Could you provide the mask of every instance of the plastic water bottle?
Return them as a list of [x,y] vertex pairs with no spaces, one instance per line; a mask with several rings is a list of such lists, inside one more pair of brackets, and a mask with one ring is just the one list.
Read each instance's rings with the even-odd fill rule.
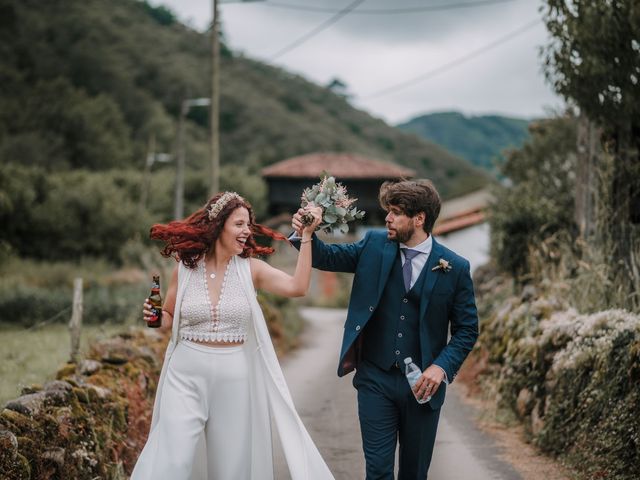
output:
[[[412,389],[422,374],[422,371],[412,361],[412,357],[408,357],[404,359],[405,367],[405,374],[409,384]],[[424,398],[420,398],[416,397],[417,403],[423,404],[427,402],[431,397]]]

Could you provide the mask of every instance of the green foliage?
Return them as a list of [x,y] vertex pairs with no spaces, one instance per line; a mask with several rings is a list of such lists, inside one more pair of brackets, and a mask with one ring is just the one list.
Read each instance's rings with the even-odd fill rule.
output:
[[[62,9],[56,2],[0,0],[0,219],[7,228],[0,232],[0,243],[15,254],[51,259],[103,256],[118,262],[120,246],[132,238],[146,238],[151,220],[165,222],[173,217],[174,164],[154,164],[149,175],[151,188],[145,205],[140,205],[144,159],[153,152],[174,153],[179,108],[183,99],[207,96],[210,88],[208,36],[180,24],[168,9],[133,0],[71,2]],[[289,157],[315,151],[350,151],[406,165],[434,181],[444,198],[473,190],[485,184],[488,178],[440,147],[401,132],[350,106],[344,98],[293,74],[232,54],[223,44],[221,66],[221,187],[238,191],[251,200],[259,217],[267,213],[265,184],[259,176],[262,167]],[[203,205],[209,195],[208,108],[191,108],[185,121],[186,179],[186,211],[191,211]]]
[[596,191],[589,193],[595,196],[598,212],[597,233],[586,232],[587,241],[596,243],[596,255],[610,255],[609,265],[614,266],[607,275],[607,281],[612,283],[612,290],[624,290],[624,304],[636,309],[640,307],[637,291],[640,284],[640,48],[640,11],[637,0],[624,0],[604,2],[593,0],[547,0],[545,21],[552,39],[545,51],[546,73],[557,91],[568,100],[578,106],[582,114],[598,127],[601,144],[596,160],[584,158],[585,167],[595,171],[602,183]]
[[[394,162],[415,169],[418,175],[431,178],[445,198],[471,191],[487,183],[488,177],[438,145],[389,127],[385,123],[351,107],[344,98],[329,91],[279,69],[237,57],[224,63],[222,69],[222,108],[224,116],[225,103],[234,110],[233,119],[236,128],[224,131],[221,142],[235,147],[223,155],[226,160],[247,164],[256,169],[293,156],[316,151],[343,151],[356,152],[370,157]],[[428,167],[421,160],[426,156],[433,160]],[[453,174],[450,178],[447,174],[447,169]]]
[[501,171],[509,180],[512,186],[496,188],[496,199],[492,205],[490,218],[492,242],[492,255],[502,269],[517,277],[530,274],[529,254],[531,250],[540,250],[543,241],[555,235],[568,235],[571,239],[575,235],[574,210],[575,152],[576,130],[575,119],[564,117],[540,122],[531,126],[531,139],[525,143],[522,149],[509,152]]
[[621,126],[633,121],[637,127],[640,117],[640,9],[636,0],[622,0],[607,2],[596,0],[547,0],[545,22],[553,40],[545,50],[545,60],[546,74],[558,92],[570,100],[575,101],[590,118],[605,126]]
[[265,215],[268,206],[266,201],[267,195],[267,186],[265,181],[260,177],[256,175],[252,175],[247,167],[243,165],[226,165],[221,168],[221,189],[242,192],[243,197],[247,199],[252,206],[256,216],[260,218]]
[[142,3],[146,11],[160,24],[165,26],[174,24],[177,20],[173,12],[164,6],[162,5],[155,7],[151,6],[146,0],[142,2]]
[[128,238],[146,231],[146,225],[140,224],[140,214],[136,202],[137,178],[119,171],[98,173],[76,171],[46,174],[40,169],[19,167],[15,165],[0,165],[0,183],[4,195],[0,199],[0,219],[6,227],[0,234],[0,238],[10,244],[19,254],[35,258],[52,259],[76,259],[84,255],[103,256],[114,261],[118,260],[120,247]]
[[[60,322],[68,322],[71,315],[72,293],[71,288],[44,289],[35,287],[19,286],[13,288],[0,290],[0,322],[5,323],[31,327],[43,322],[53,321]],[[88,287],[84,295],[83,318],[88,323],[122,323],[138,315],[140,302],[148,293],[148,286],[138,286],[133,289],[130,285],[114,286],[101,286],[96,285]]]
[[[0,272],[0,323],[18,325],[29,327],[49,322],[66,322],[70,319],[73,290],[73,280],[77,277],[83,278],[84,293],[83,298],[83,318],[85,323],[122,323],[139,316],[140,300],[148,294],[149,285],[143,281],[144,276],[140,272],[124,273],[119,274],[113,270],[113,266],[103,261],[94,261],[74,263],[64,262],[47,262],[12,258],[2,265]],[[153,271],[162,270],[153,265]]]
[[528,128],[530,121],[493,115],[489,116],[468,117],[456,112],[440,112],[417,117],[397,126],[402,130],[416,134],[441,146],[467,160],[474,165],[495,173],[504,160],[503,150],[508,149],[520,148],[525,140],[529,137]]
[[130,133],[119,108],[110,97],[103,95],[89,96],[82,90],[75,88],[65,79],[58,78],[50,81],[39,81],[29,90],[28,98],[14,97],[7,99],[6,119],[14,133],[6,137],[0,150],[0,163],[12,162],[27,165],[36,165],[48,170],[59,170],[69,168],[87,168],[97,170],[102,170],[118,166],[126,166],[131,155]]

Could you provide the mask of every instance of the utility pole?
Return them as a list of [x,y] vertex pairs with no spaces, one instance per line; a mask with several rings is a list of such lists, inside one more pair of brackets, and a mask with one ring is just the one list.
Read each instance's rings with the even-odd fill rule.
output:
[[[219,178],[220,174],[220,150],[219,127],[220,75],[219,16],[218,6],[219,0],[212,0],[211,48],[211,93],[210,116],[210,149],[211,161],[210,184],[210,191],[211,195],[218,193],[220,188]],[[241,3],[257,1],[265,1],[263,0],[240,0],[236,2],[225,2],[228,3]]]
[[210,124],[211,147],[210,145],[211,163],[210,192],[212,196],[219,191],[219,176],[220,160],[219,137],[219,66],[220,62],[219,33],[218,4],[218,0],[212,0],[213,20],[212,18],[211,39],[212,64],[211,87]]

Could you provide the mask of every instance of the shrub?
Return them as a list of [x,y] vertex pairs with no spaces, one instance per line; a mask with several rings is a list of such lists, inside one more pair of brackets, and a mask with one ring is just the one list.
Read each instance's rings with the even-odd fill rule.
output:
[[[560,456],[589,478],[604,478],[618,480],[633,480],[640,469],[640,421],[636,413],[640,410],[640,317],[623,310],[608,310],[591,314],[581,314],[567,306],[564,287],[548,284],[546,290],[525,289],[521,297],[511,297],[501,303],[494,303],[483,326],[480,338],[480,348],[488,352],[490,361],[498,367],[494,379],[497,386],[499,404],[520,418],[533,442],[546,452]],[[486,297],[479,300],[481,304],[486,302]]]
[[[31,327],[41,323],[47,323],[51,321],[67,322],[71,316],[72,296],[72,289],[51,289],[20,285],[12,288],[4,288],[0,290],[0,322],[16,324]],[[83,303],[83,322],[92,323],[102,323],[106,322],[125,323],[134,316],[139,314],[141,301],[148,293],[148,286],[144,285],[131,286],[127,285],[106,286],[102,285],[90,285],[85,289]]]

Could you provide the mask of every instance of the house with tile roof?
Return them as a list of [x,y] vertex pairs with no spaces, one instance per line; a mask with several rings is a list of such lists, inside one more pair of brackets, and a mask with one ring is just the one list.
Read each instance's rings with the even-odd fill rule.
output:
[[326,173],[334,177],[347,188],[349,195],[358,199],[356,203],[357,207],[366,212],[364,223],[371,225],[383,224],[384,213],[378,204],[378,193],[383,181],[415,177],[415,171],[392,163],[373,159],[353,153],[336,153],[318,152],[290,158],[271,165],[261,171],[268,185],[269,213],[274,216],[284,213],[294,213],[299,207],[302,190],[318,182],[321,176]]

